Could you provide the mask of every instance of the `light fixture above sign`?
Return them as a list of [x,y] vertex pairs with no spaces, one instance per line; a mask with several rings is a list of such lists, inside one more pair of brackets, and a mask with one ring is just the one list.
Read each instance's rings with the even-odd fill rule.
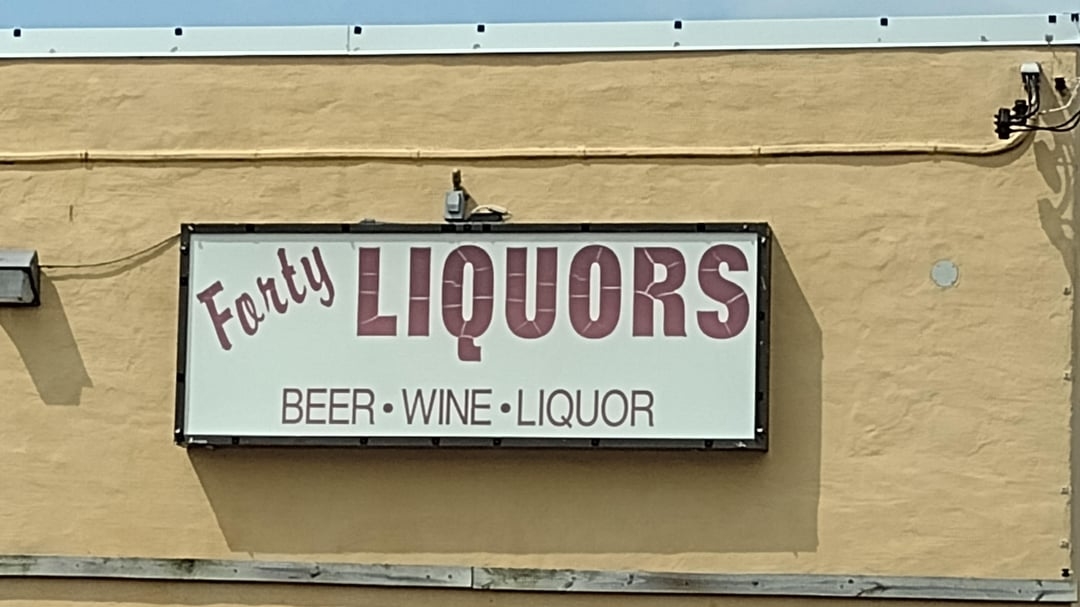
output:
[[40,306],[40,269],[37,251],[24,249],[0,249],[0,306]]

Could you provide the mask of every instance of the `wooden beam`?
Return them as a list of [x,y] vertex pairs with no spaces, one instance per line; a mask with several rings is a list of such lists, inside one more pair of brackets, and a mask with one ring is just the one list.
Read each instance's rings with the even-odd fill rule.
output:
[[1075,602],[1077,598],[1076,588],[1068,580],[1024,580],[935,577],[853,576],[801,574],[707,574],[484,568],[475,568],[473,578],[475,588],[483,590],[504,590],[566,592],[732,595],[898,599],[1028,602]]
[[703,574],[648,572],[525,569],[277,561],[11,555],[0,555],[0,578],[53,578],[141,580],[242,583],[279,583],[325,585],[465,589],[480,591],[572,592],[592,593],[729,595],[978,601],[1071,603],[1077,600],[1077,589],[1068,579],[1042,580],[939,577],[854,576],[802,574]]
[[471,588],[471,567],[435,567],[403,565],[377,565],[342,563],[283,562],[243,560],[173,559],[45,556],[17,556],[0,556],[0,577],[92,578],[218,582],[256,582],[372,586]]

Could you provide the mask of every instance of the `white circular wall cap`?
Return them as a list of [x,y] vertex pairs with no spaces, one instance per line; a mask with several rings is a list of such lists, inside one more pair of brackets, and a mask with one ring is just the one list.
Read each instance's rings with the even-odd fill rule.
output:
[[937,286],[944,288],[954,287],[958,280],[959,271],[957,265],[950,260],[940,260],[933,265],[931,272],[931,278]]

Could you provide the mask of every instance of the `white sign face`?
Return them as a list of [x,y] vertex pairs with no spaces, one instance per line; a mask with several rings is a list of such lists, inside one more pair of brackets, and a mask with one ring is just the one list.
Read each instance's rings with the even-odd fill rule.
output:
[[703,447],[765,448],[768,226],[590,226],[569,226],[495,226],[483,231],[476,226],[356,226],[354,230],[260,226],[252,233],[239,226],[193,226],[184,230],[177,433],[179,443],[334,442],[348,444],[392,444],[408,439],[444,445],[471,438],[491,444],[627,445],[640,441]]

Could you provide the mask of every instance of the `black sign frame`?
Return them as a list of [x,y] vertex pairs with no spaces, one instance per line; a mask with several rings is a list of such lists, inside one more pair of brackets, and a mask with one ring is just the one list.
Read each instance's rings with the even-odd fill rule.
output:
[[[473,448],[650,449],[769,451],[769,387],[772,231],[768,223],[428,223],[393,223],[363,222],[354,224],[302,223],[188,223],[181,225],[176,390],[173,443],[187,448],[240,446],[257,447],[307,446],[314,447]],[[270,234],[414,234],[459,233],[464,234],[507,233],[584,233],[750,233],[757,234],[758,253],[757,282],[755,439],[592,439],[421,437],[293,437],[190,435],[185,430],[188,304],[191,261],[190,243],[193,234],[253,233]]]

